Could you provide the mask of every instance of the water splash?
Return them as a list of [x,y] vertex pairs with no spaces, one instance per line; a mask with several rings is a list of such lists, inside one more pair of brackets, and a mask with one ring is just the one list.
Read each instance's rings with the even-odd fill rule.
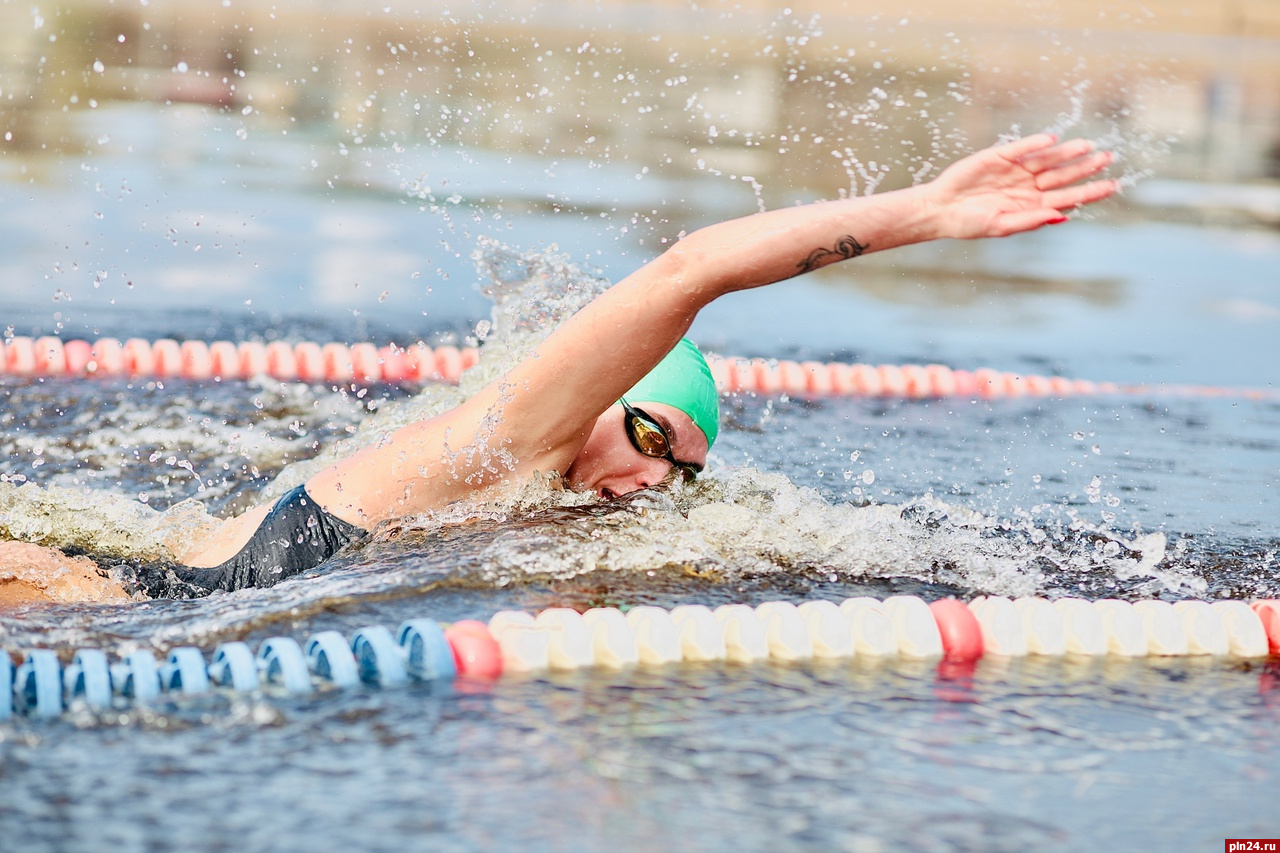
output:
[[1121,535],[1069,517],[1060,523],[992,517],[930,495],[898,505],[833,503],[813,489],[796,485],[783,475],[747,468],[724,469],[688,485],[677,482],[604,505],[588,495],[564,491],[553,481],[523,483],[487,496],[485,501],[453,505],[440,511],[402,519],[378,533],[392,540],[430,539],[462,524],[488,532],[469,543],[478,549],[475,577],[494,586],[575,578],[602,571],[638,575],[674,569],[730,583],[748,578],[766,585],[797,580],[846,584],[864,581],[908,578],[966,593],[1016,596],[1051,593],[1094,597],[1139,588],[1142,594],[1203,595],[1206,582],[1185,567],[1167,560],[1166,537],[1160,533]]

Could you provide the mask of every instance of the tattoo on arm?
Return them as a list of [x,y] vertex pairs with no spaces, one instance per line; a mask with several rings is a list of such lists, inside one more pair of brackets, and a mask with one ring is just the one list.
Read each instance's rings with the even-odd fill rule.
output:
[[823,266],[843,260],[847,260],[861,255],[870,247],[859,243],[852,235],[847,235],[837,241],[836,245],[832,249],[819,248],[812,251],[798,266],[801,273],[806,273]]

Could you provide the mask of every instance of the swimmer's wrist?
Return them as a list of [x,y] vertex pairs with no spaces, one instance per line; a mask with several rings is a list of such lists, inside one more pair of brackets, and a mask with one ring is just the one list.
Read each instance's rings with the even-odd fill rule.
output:
[[952,224],[945,201],[933,189],[931,185],[926,184],[876,195],[871,197],[887,205],[877,218],[882,228],[888,230],[879,239],[871,241],[872,250],[881,250],[957,236],[948,227]]
[[947,215],[947,206],[939,197],[932,184],[923,184],[904,191],[912,196],[911,201],[912,209],[910,239],[910,243],[922,243],[940,239],[953,238],[957,236],[950,227],[953,219]]

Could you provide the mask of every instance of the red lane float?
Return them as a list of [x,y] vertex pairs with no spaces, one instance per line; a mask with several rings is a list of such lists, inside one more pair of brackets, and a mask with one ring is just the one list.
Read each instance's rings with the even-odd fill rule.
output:
[[[130,339],[122,344],[113,338],[65,341],[46,336],[36,340],[20,337],[0,341],[0,374],[24,376],[87,375],[204,379],[244,379],[265,374],[279,380],[333,383],[458,383],[462,373],[479,362],[479,349],[444,346],[433,348],[419,342],[408,347],[306,342],[244,343]],[[799,396],[874,396],[913,399],[953,397],[995,399],[1022,397],[1062,397],[1107,394],[1163,394],[1280,400],[1280,394],[1273,390],[1191,386],[1154,387],[1012,373],[983,368],[971,372],[938,365],[872,365],[722,357],[710,355],[707,360],[720,393],[789,394]]]
[[66,373],[66,362],[63,345],[60,339],[49,337],[42,337],[35,342],[34,348],[35,372],[44,375],[58,375]]
[[368,342],[354,345],[350,349],[350,355],[353,373],[353,379],[364,382],[376,381],[380,374],[378,349]]
[[239,358],[240,372],[237,378],[249,378],[255,376],[267,374],[269,369],[269,365],[266,346],[259,342],[243,342],[237,347]]
[[156,365],[150,343],[140,339],[134,338],[125,341],[122,347],[122,373],[133,376],[151,376],[156,374]]
[[267,367],[267,373],[272,377],[284,380],[293,380],[297,378],[297,360],[293,347],[286,343],[279,341],[275,341],[266,345]]
[[191,379],[203,380],[212,378],[213,372],[212,355],[208,345],[200,341],[186,341],[181,344],[180,351],[181,372],[183,377]]
[[971,609],[957,599],[939,599],[928,605],[937,623],[944,650],[944,659],[954,663],[963,663],[975,661],[982,657],[984,648],[980,624]]
[[117,376],[124,372],[124,356],[123,345],[116,339],[101,339],[94,344],[92,348],[93,356],[92,365],[92,372],[104,375]]
[[1252,607],[1258,615],[1267,636],[1270,654],[1280,654],[1280,600],[1264,600],[1253,603]]
[[443,632],[453,652],[456,666],[459,675],[486,680],[495,680],[502,674],[503,668],[502,654],[498,643],[484,623],[474,620],[462,620],[449,626]]
[[181,346],[176,340],[168,339],[161,339],[152,343],[150,348],[154,364],[155,375],[159,377],[182,377],[182,357]]
[[320,346],[313,342],[303,342],[294,346],[294,355],[296,371],[299,379],[308,382],[315,382],[322,381],[328,378],[324,372],[323,354]]
[[89,363],[94,360],[92,347],[88,342],[80,340],[67,341],[64,347],[64,353],[67,373],[75,375],[87,372]]
[[35,351],[34,342],[28,338],[14,338],[6,343],[5,356],[5,367],[7,372],[17,375],[30,375],[35,373]]

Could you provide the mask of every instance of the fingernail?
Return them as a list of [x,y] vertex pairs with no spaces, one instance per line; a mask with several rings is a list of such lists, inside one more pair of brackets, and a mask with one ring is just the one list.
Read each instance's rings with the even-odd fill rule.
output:
[[1044,224],[1050,225],[1054,225],[1063,223],[1068,221],[1068,217],[1064,215],[1059,216],[1049,220]]

